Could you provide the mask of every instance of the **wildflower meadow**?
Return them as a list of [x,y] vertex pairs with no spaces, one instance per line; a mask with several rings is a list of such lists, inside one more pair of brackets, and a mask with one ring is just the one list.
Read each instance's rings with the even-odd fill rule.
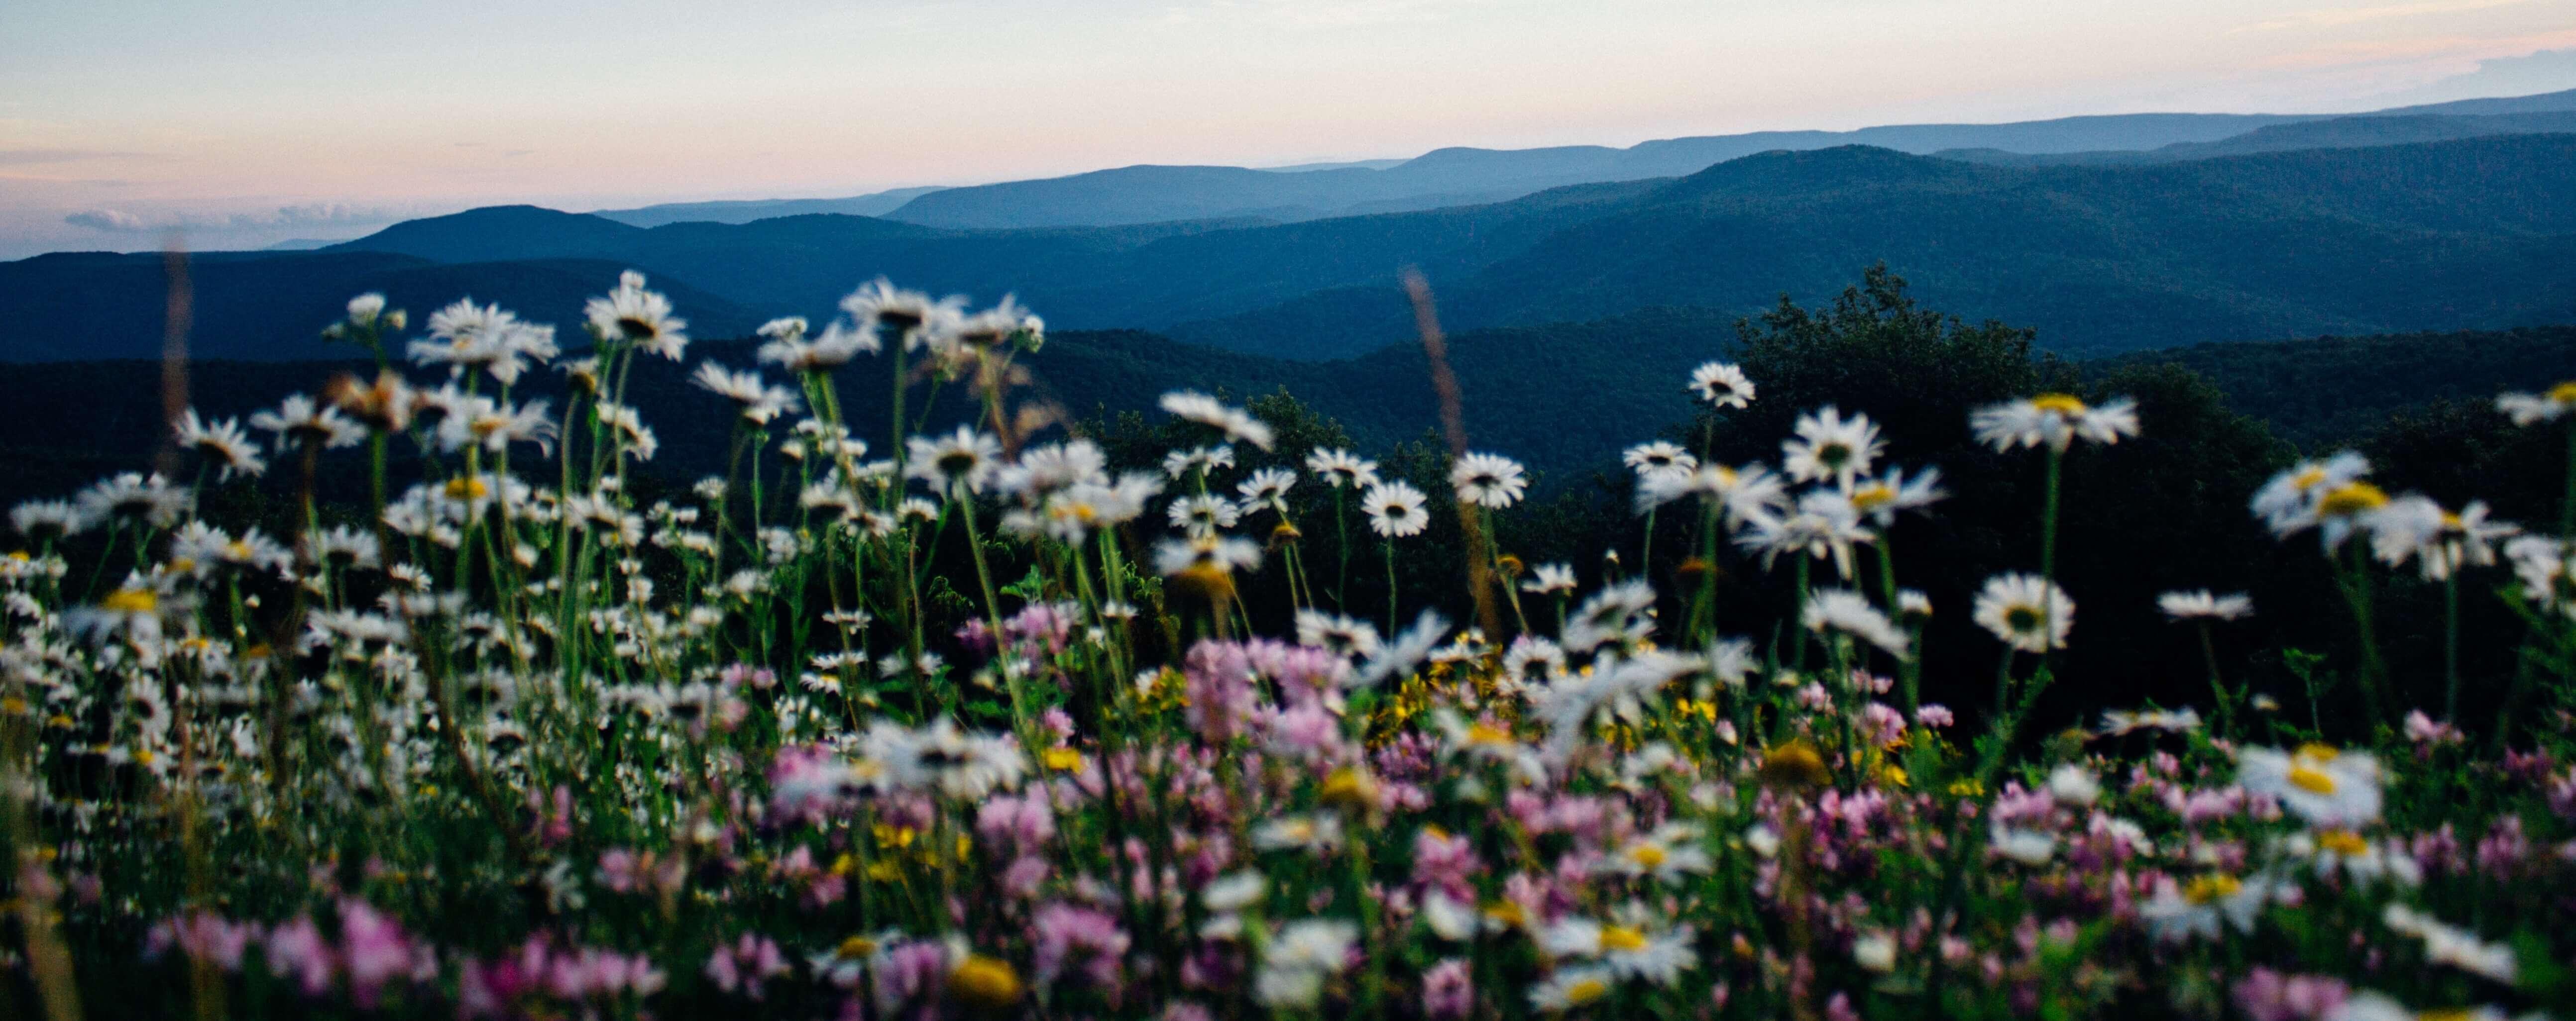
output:
[[[1043,322],[1011,300],[982,309],[872,282],[828,322],[770,321],[750,365],[697,360],[678,310],[633,272],[591,305],[580,341],[470,299],[414,320],[366,294],[328,332],[378,363],[239,421],[179,408],[160,464],[12,510],[0,574],[0,832],[9,850],[4,1002],[20,1017],[836,1018],[2230,1018],[2323,1021],[2576,1014],[2576,547],[2576,382],[2495,400],[2519,427],[2568,433],[2567,499],[2556,520],[2504,522],[2479,503],[2444,507],[2351,452],[2303,461],[2229,502],[2324,565],[2314,599],[2350,622],[2341,686],[2304,704],[2253,689],[2229,632],[2269,609],[2230,591],[2143,592],[2205,672],[2174,705],[2122,700],[2067,727],[2039,712],[2110,595],[2066,587],[2066,491],[2160,427],[2131,400],[2037,392],[1973,411],[1970,434],[2042,483],[1995,531],[2018,567],[1937,587],[1910,573],[1894,525],[1953,506],[1940,464],[1898,464],[1866,408],[1803,407],[1767,462],[1716,463],[1717,442],[1765,383],[1719,360],[1682,379],[1705,423],[1624,450],[1635,559],[1528,563],[1534,473],[1448,427],[1429,474],[1390,471],[1383,451],[1293,446],[1281,424],[1209,392],[1163,393],[1154,422],[1181,443],[1133,458],[1028,395]],[[662,441],[628,391],[643,376],[682,378],[731,418],[721,473],[680,488],[643,483]],[[2438,593],[2441,676],[2399,677],[2380,647],[2396,581]],[[1973,706],[1926,698],[1927,662],[1992,678]],[[2505,722],[2462,728],[2462,686],[2504,683]],[[854,396],[844,366],[885,362],[891,391]],[[1973,641],[1925,642],[1932,620],[1974,622]],[[2507,661],[2500,683],[2459,663]]]

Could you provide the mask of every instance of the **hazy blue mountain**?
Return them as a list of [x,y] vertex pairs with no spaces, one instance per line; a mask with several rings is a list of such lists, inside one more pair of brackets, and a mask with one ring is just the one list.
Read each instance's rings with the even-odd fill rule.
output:
[[2072,153],[2032,154],[1992,149],[1944,150],[1933,155],[1997,166],[2104,165],[2157,163],[2300,149],[2364,147],[2506,135],[2576,132],[2576,110],[2556,111],[2470,115],[2418,114],[2378,114],[2271,125],[2216,141],[2176,143],[2145,151],[2099,150]]
[[964,293],[986,301],[1014,292],[1060,325],[1088,328],[1153,325],[1242,312],[1329,287],[1388,279],[1397,266],[1416,262],[1436,272],[1464,272],[1521,250],[1548,233],[1651,189],[1643,182],[1566,188],[1505,204],[1272,225],[1235,221],[1171,222],[1128,226],[962,232],[861,217],[810,215],[736,225],[685,223],[637,229],[589,215],[500,206],[407,223],[333,248],[342,252],[381,251],[460,261],[488,262],[573,256],[616,261],[726,296],[748,307],[823,319],[856,283],[881,274],[939,293]]
[[[1670,183],[1550,234],[1527,249],[1465,274],[1434,275],[1444,318],[1463,327],[1592,319],[1626,309],[1674,305],[1750,313],[1785,293],[1809,301],[1841,287],[1858,260],[1885,259],[1928,305],[2038,327],[2042,344],[2066,352],[2105,352],[2194,341],[2511,326],[2576,320],[2576,135],[2538,135],[2362,149],[2313,150],[2137,167],[1992,168],[1863,148],[1749,156]],[[1248,350],[1328,356],[1371,349],[1412,329],[1389,275],[1367,284],[1311,293],[1266,309],[1162,328],[1182,339]]]
[[616,251],[644,230],[591,214],[570,213],[529,205],[508,205],[478,208],[454,214],[405,221],[359,239],[334,245],[324,250],[390,252],[447,262],[595,256]]
[[660,204],[629,209],[597,210],[592,215],[637,227],[650,227],[683,222],[704,222],[739,224],[778,217],[813,214],[836,214],[858,216],[882,216],[921,195],[940,190],[941,186],[920,186],[894,189],[845,198],[715,201]]
[[1637,180],[1687,174],[1727,160],[1772,150],[1808,150],[1858,144],[1922,153],[1976,146],[2036,154],[2113,148],[2147,149],[2172,143],[2212,141],[2271,125],[2311,118],[2291,115],[2134,114],[1989,125],[1920,125],[1877,127],[1848,131],[1782,131],[1648,141],[1629,148],[1574,146],[1513,150],[1448,147],[1379,170],[1360,166],[1312,170],[1286,178],[1231,167],[1135,166],[1053,178],[948,189],[918,198],[884,215],[893,219],[951,228],[999,228],[1129,223],[1251,215],[1284,221],[1505,200],[1567,184]]
[[[215,348],[268,358],[303,342],[348,294],[437,271],[446,286],[399,293],[416,312],[465,293],[564,317],[628,266],[648,271],[709,337],[717,323],[748,325],[781,313],[825,319],[851,286],[882,273],[910,286],[991,301],[1010,291],[1062,329],[1141,328],[1232,350],[1311,360],[1356,355],[1412,335],[1411,317],[1394,285],[1400,267],[1418,265],[1436,284],[1444,318],[1459,329],[1593,320],[1650,307],[1690,307],[1723,317],[1759,311],[1785,292],[1807,302],[1837,290],[1863,267],[1883,260],[1937,307],[2037,326],[2043,345],[2070,352],[2110,352],[2207,340],[2503,327],[2576,319],[2576,135],[2521,135],[2375,148],[2315,149],[2137,166],[1997,168],[1865,147],[1756,154],[1685,177],[1561,187],[1504,203],[1271,224],[1219,221],[1023,230],[950,230],[881,219],[825,215],[638,228],[587,215],[507,206],[406,223],[320,253],[208,257],[208,285],[281,292],[206,319]],[[0,265],[0,358],[70,358],[105,350],[157,350],[160,279],[152,257],[54,257]]]
[[1383,169],[1405,163],[1406,159],[1398,158],[1329,162],[1315,162],[1251,168],[1275,173],[1291,173],[1321,170],[1350,169]]
[[2468,99],[2384,109],[2376,113],[2387,115],[2435,114],[2444,115],[2480,115],[2576,111],[2576,89],[2530,95]]
[[264,247],[262,251],[307,251],[323,248],[338,243],[331,240],[298,238],[283,240]]
[[[2169,146],[2212,143],[2267,128],[2332,118],[2336,115],[2148,113],[2073,117],[1999,124],[1938,124],[1879,126],[1849,131],[1776,131],[1656,140],[1625,148],[1576,146],[1505,150],[1460,147],[1439,149],[1407,161],[1297,165],[1301,180],[1264,179],[1231,167],[1141,165],[1045,179],[947,189],[872,215],[943,227],[985,229],[1109,224],[1253,216],[1282,221],[1499,201],[1566,184],[1686,175],[1720,162],[1770,150],[1807,150],[1858,144],[1923,154],[1952,150],[1991,150],[2023,156],[2148,151]],[[2483,115],[2576,111],[2576,90],[2535,96],[2459,101],[2379,112],[2397,115]],[[2267,151],[2260,145],[2231,152]]]

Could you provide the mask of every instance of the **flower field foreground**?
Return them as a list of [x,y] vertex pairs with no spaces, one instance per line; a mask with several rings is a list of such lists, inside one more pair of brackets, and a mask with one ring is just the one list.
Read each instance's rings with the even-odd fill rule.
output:
[[[1628,450],[1638,515],[1696,522],[1697,548],[1674,584],[1523,563],[1492,539],[1531,483],[1508,457],[1457,448],[1440,500],[1346,449],[1294,452],[1308,469],[1236,470],[1236,450],[1274,446],[1274,425],[1202,393],[1160,401],[1198,440],[1131,472],[1011,398],[1041,323],[1011,302],[983,311],[872,283],[832,323],[771,322],[755,370],[699,362],[691,380],[736,410],[729,473],[668,502],[630,496],[658,437],[623,396],[631,373],[682,372],[686,324],[634,273],[591,305],[587,353],[496,307],[454,304],[407,341],[408,316],[364,295],[330,334],[437,371],[435,388],[388,369],[239,421],[179,420],[176,461],[12,512],[0,743],[11,872],[6,995],[20,1016],[807,1017],[2239,1017],[2265,1020],[2576,1014],[2576,772],[2563,710],[2576,636],[2567,521],[2522,528],[2381,489],[2355,454],[2300,465],[2245,499],[2286,542],[2320,542],[2353,614],[2363,728],[2325,735],[2249,695],[2213,652],[2205,705],[2109,712],[2094,729],[2039,735],[2023,725],[2084,618],[2055,576],[2060,466],[2156,428],[2127,403],[2046,394],[1978,411],[1974,434],[2046,472],[2045,500],[1997,529],[2031,537],[2025,569],[1989,579],[1973,605],[1937,606],[1905,584],[1887,526],[1945,497],[1933,466],[1889,464],[1877,423],[1829,406],[1802,417],[1775,464],[1722,465],[1664,439]],[[2402,569],[2524,615],[2519,742],[2470,742],[2440,714],[2393,704],[2373,638],[2372,584]],[[1452,510],[1468,539],[1459,593],[1397,590],[1396,550]],[[1308,562],[1301,536],[1322,528],[1386,550],[1387,603],[1344,606],[1352,562]],[[1926,654],[1993,662],[1992,705],[1960,715],[1916,697]],[[1795,576],[1797,600],[1774,619],[1719,619],[1720,563]],[[2161,598],[2177,641],[2197,643],[2256,609],[2243,596],[2180,591]],[[263,522],[201,518],[197,496],[260,479],[301,496]],[[894,363],[884,421],[847,420],[835,370],[860,357]],[[1682,382],[1718,417],[1756,401],[1758,380],[1714,362]],[[941,384],[978,396],[975,421],[929,425],[905,409]],[[1972,617],[1994,640],[1980,648],[1922,648],[1930,614]],[[2526,426],[2562,422],[2572,385],[2499,403]],[[316,473],[364,471],[372,507],[322,506]],[[549,371],[569,381],[562,408],[512,393]],[[418,450],[426,476],[396,492],[387,453]]]

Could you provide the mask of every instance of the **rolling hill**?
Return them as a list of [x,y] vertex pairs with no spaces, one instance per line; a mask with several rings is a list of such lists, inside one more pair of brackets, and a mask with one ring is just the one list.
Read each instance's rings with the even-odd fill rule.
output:
[[[2414,119],[2576,112],[2576,91],[2542,95],[2438,104],[2350,116],[2156,113],[2085,116],[2013,123],[1892,125],[1845,131],[1773,131],[1654,140],[1626,147],[1572,146],[1516,150],[1446,147],[1383,169],[1347,169],[1282,177],[1233,167],[1139,165],[1060,177],[938,190],[880,215],[933,226],[989,229],[1110,224],[1252,216],[1282,221],[1507,200],[1551,187],[1687,175],[1714,164],[1762,152],[1866,145],[1915,154],[1966,150],[2071,162],[2101,161],[2114,154],[2158,151],[2163,159],[2192,158],[2191,146],[2217,146],[2199,155],[2224,155],[2305,147],[2294,133],[2227,148],[2230,141],[2322,120],[2347,122],[2388,115]],[[2478,132],[2460,128],[2409,137],[2393,133],[2367,145],[2566,128],[2506,128],[2497,120]]]
[[894,189],[845,198],[716,201],[659,204],[644,207],[595,211],[592,215],[633,226],[649,227],[686,222],[738,224],[779,217],[815,214],[831,214],[857,216],[881,216],[920,196],[940,189],[936,185]]
[[[739,224],[680,223],[648,228],[532,207],[498,207],[408,223],[318,252],[203,256],[200,292],[207,349],[235,357],[298,357],[309,331],[356,289],[389,289],[418,312],[465,292],[543,317],[565,317],[625,265],[650,271],[708,337],[781,313],[823,317],[853,284],[884,273],[907,285],[990,300],[1012,291],[1061,329],[1151,328],[1186,341],[1293,359],[1351,357],[1411,336],[1410,316],[1392,285],[1401,266],[1419,265],[1437,286],[1444,318],[1461,329],[1594,320],[1649,307],[1695,307],[1726,317],[1760,310],[1785,293],[1805,302],[1835,292],[1861,268],[1883,260],[1935,306],[2036,327],[2045,346],[2085,355],[2213,340],[2509,327],[2576,319],[2576,134],[2499,136],[2407,145],[2303,150],[2130,166],[1993,167],[1864,147],[1758,153],[1678,178],[1562,187],[1504,203],[1274,224],[1208,221],[1031,230],[953,230],[865,217],[806,215]],[[70,254],[0,264],[0,356],[43,359],[157,352],[158,258]],[[419,287],[434,265],[445,295]]]
[[2236,155],[2324,148],[2356,148],[2507,135],[2576,132],[2576,110],[2483,114],[2390,114],[2305,121],[2267,126],[2216,141],[2175,143],[2144,151],[2108,150],[2047,154],[2028,154],[1995,149],[1942,150],[1933,155],[1988,165],[2023,167],[2070,165],[2128,165],[2184,161]]

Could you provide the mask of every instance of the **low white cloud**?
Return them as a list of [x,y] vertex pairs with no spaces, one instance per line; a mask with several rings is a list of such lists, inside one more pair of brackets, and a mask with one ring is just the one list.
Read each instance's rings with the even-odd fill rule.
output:
[[108,207],[76,211],[64,217],[65,224],[112,233],[140,233],[173,230],[221,231],[313,227],[361,226],[388,223],[403,217],[404,213],[382,208],[335,203],[317,203],[282,206],[273,209],[241,213],[214,213],[182,211],[140,214]]
[[31,165],[102,160],[166,162],[170,157],[147,153],[35,147],[31,148],[0,148],[0,166]]
[[152,228],[144,219],[113,208],[78,211],[65,217],[65,222],[71,225],[102,231],[118,233],[131,233],[148,231]]

